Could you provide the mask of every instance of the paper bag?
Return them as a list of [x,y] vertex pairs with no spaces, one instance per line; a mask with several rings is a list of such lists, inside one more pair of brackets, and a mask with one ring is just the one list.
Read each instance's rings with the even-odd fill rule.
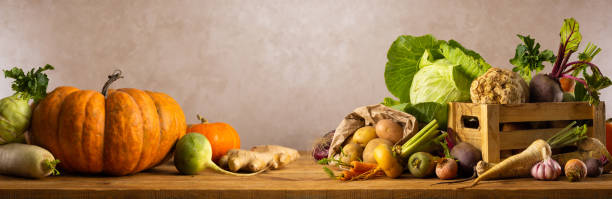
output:
[[340,154],[340,150],[343,145],[347,143],[349,138],[354,134],[356,130],[367,125],[374,126],[379,120],[390,119],[402,126],[403,130],[403,136],[395,145],[401,145],[418,132],[418,123],[415,117],[407,113],[396,110],[380,104],[376,104],[357,108],[351,113],[346,116],[336,129],[331,144],[328,156],[328,158],[339,159],[335,156]]

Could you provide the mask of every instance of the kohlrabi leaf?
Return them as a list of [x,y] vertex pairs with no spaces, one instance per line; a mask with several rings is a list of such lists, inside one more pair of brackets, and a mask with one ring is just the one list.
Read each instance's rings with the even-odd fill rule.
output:
[[444,43],[440,44],[440,48],[441,52],[445,59],[449,62],[453,64],[459,65],[461,70],[469,77],[470,81],[478,77],[486,72],[491,66],[487,63],[482,58],[479,54],[473,51],[466,49],[457,42],[451,39],[448,43]]
[[438,49],[441,41],[436,40],[432,35],[426,35],[418,37],[404,35],[399,37],[394,41],[389,50],[387,55],[388,61],[385,70],[385,82],[388,90],[402,102],[410,102],[410,89],[414,76],[419,69],[419,62],[426,50],[429,50],[432,60],[441,58],[441,56]]
[[448,116],[448,107],[447,103],[424,102],[419,104],[409,105],[405,108],[405,112],[406,112],[416,117],[419,122],[424,123],[428,123],[435,119],[438,121],[439,127],[445,129],[447,124]]
[[560,32],[561,40],[561,45],[565,46],[565,48],[564,55],[568,55],[571,52],[575,52],[578,48],[582,38],[580,33],[579,30],[579,24],[574,18],[564,19],[564,23],[562,27]]
[[517,35],[523,42],[523,44],[519,44],[516,49],[514,58],[510,59],[509,62],[515,66],[512,71],[519,73],[524,80],[529,83],[533,75],[536,74],[544,68],[543,62],[547,61],[553,64],[556,58],[551,50],[546,50],[539,52],[540,44],[535,42],[535,40],[529,36]]
[[453,64],[444,58],[436,61],[431,65],[425,67],[418,71],[414,78],[412,86],[410,88],[410,104],[417,104],[425,102],[435,102],[445,104],[454,101],[469,101],[470,97],[469,88],[472,80],[468,75],[464,73],[460,65]]
[[43,67],[37,68],[36,71],[33,67],[27,74],[20,68],[15,67],[10,70],[3,70],[5,77],[14,79],[11,87],[16,93],[20,97],[27,100],[32,99],[36,102],[42,99],[47,95],[46,91],[49,79],[48,78],[44,71],[49,70],[54,70],[53,66],[48,64]]

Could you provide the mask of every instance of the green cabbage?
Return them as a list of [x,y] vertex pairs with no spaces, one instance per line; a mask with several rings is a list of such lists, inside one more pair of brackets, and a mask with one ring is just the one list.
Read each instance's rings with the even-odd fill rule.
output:
[[436,118],[442,127],[446,126],[448,111],[448,102],[470,102],[470,96],[469,91],[471,82],[479,76],[485,73],[491,66],[484,61],[476,52],[466,49],[454,40],[447,41],[437,40],[432,35],[426,35],[417,37],[405,35],[398,38],[389,49],[387,56],[388,60],[385,70],[385,82],[390,93],[397,97],[399,101],[387,98],[382,102],[387,106],[410,113],[415,116],[419,121],[427,123]]

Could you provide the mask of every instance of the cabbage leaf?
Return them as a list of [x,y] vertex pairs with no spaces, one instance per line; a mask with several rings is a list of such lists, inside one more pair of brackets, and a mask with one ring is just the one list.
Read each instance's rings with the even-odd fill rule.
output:
[[397,97],[399,102],[387,97],[382,104],[413,114],[420,122],[428,122],[434,119],[445,125],[447,119],[448,109],[447,102],[470,101],[469,87],[472,81],[479,76],[485,73],[491,66],[476,52],[466,49],[454,40],[447,41],[435,39],[432,35],[415,36],[403,35],[393,42],[387,54],[388,61],[385,70],[385,82],[390,93]]

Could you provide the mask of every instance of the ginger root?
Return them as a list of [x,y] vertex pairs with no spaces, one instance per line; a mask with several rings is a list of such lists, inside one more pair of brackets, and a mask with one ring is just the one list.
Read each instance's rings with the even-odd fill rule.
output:
[[222,156],[219,160],[219,165],[223,168],[227,168],[231,171],[235,172],[241,170],[252,172],[257,172],[266,169],[278,169],[296,160],[300,156],[298,151],[294,149],[276,145],[263,145],[254,147],[250,150],[236,149],[229,150],[226,155]]

